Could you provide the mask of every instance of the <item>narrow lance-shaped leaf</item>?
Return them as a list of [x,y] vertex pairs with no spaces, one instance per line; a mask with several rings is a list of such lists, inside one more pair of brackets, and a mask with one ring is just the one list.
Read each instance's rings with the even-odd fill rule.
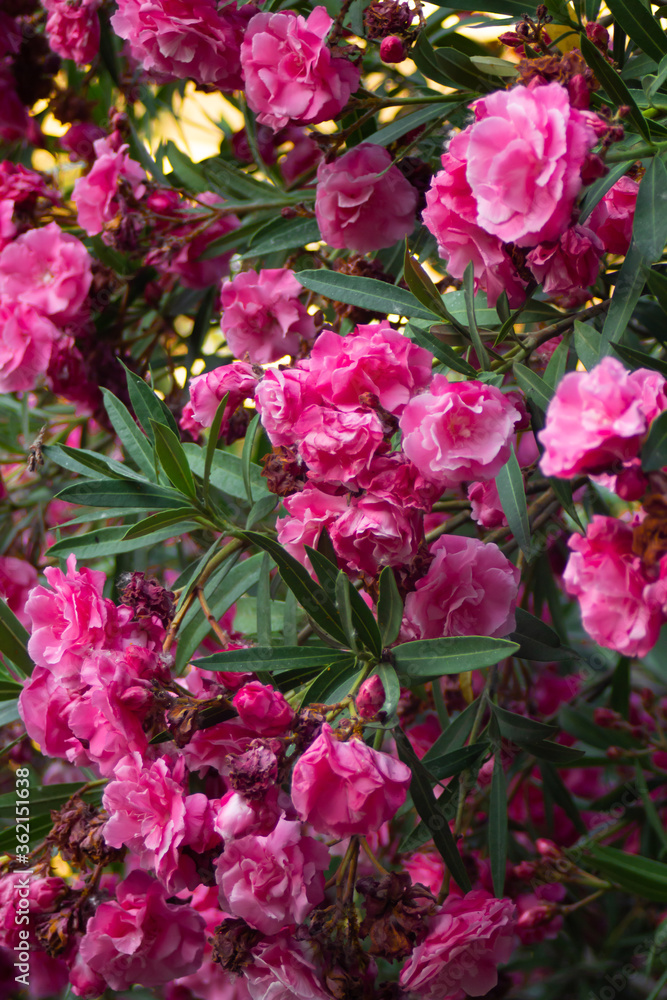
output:
[[150,422],[154,437],[156,452],[167,477],[174,487],[187,496],[196,499],[196,489],[194,479],[180,441],[177,435],[169,428],[151,419]]
[[530,560],[532,556],[532,546],[530,538],[530,528],[522,473],[513,446],[507,462],[498,473],[495,480],[500,502],[510,529],[526,558]]
[[5,600],[0,598],[0,650],[26,677],[32,673],[33,664],[27,650],[29,636],[27,631],[7,604]]
[[378,615],[378,623],[380,630],[382,647],[390,646],[398,637],[403,615],[403,602],[400,596],[393,569],[387,565],[381,572],[379,577]]
[[462,636],[427,640],[420,640],[403,644],[392,649],[392,659],[399,673],[405,674],[415,681],[424,681],[443,676],[491,666],[512,655],[519,649],[518,644],[502,639],[496,639],[483,636]]
[[494,761],[489,803],[488,845],[493,886],[496,897],[500,898],[504,897],[508,837],[507,784],[502,762],[502,755],[499,749],[494,756]]

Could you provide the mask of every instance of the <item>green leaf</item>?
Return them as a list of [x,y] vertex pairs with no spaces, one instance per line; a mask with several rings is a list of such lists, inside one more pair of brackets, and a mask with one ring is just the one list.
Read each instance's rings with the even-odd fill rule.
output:
[[466,376],[474,378],[478,376],[477,370],[451,348],[440,340],[431,332],[417,327],[411,324],[408,329],[416,342],[430,352],[441,362],[451,369]]
[[143,378],[138,376],[123,365],[125,369],[129,396],[139,422],[152,442],[154,438],[154,433],[151,425],[153,421],[171,430],[175,437],[179,441],[179,432],[174,416],[163,401],[156,394]]
[[203,486],[205,502],[208,504],[211,469],[219,439],[221,427],[225,411],[229,398],[229,392],[227,392],[220,401],[217,407],[209,432],[209,436],[206,444],[203,475]]
[[484,371],[489,369],[489,358],[480,336],[475,315],[474,290],[474,263],[470,261],[465,270],[463,278],[463,287],[465,298],[470,336],[481,367]]
[[509,527],[527,560],[532,559],[533,547],[530,537],[530,528],[522,473],[513,446],[510,457],[507,462],[498,473],[495,480],[500,502]]
[[427,640],[420,640],[403,644],[392,649],[392,659],[399,673],[409,676],[412,680],[422,682],[439,677],[491,666],[512,655],[519,649],[518,644],[502,639],[496,639],[483,636],[462,636]]
[[614,19],[632,40],[637,44],[640,49],[659,63],[667,53],[667,39],[660,25],[642,3],[637,0],[606,0],[609,9]]
[[337,703],[347,695],[354,681],[358,677],[359,668],[354,657],[348,654],[345,658],[337,660],[323,670],[311,683],[305,690],[301,702],[302,706],[313,704],[332,704]]
[[606,751],[611,746],[616,746],[626,749],[636,749],[640,747],[640,742],[625,731],[603,729],[594,722],[591,708],[590,714],[582,708],[576,709],[566,705],[559,710],[559,721],[564,731],[593,747]]
[[395,670],[389,663],[381,662],[376,668],[374,672],[378,675],[383,685],[385,693],[385,699],[382,709],[390,719],[396,710],[400,697],[400,683]]
[[0,727],[7,725],[20,719],[20,716],[18,708],[18,699],[14,699],[10,701],[3,701],[0,705]]
[[643,446],[641,454],[642,468],[646,471],[657,471],[667,465],[667,410],[658,416],[651,424],[647,438]]
[[172,509],[182,505],[182,495],[176,491],[157,485],[130,480],[125,481],[107,480],[89,480],[75,483],[63,489],[56,497],[71,503],[95,507],[142,507],[152,509],[168,508]]
[[543,760],[539,765],[542,778],[544,789],[557,805],[564,811],[579,833],[583,835],[587,834],[587,828],[569,791],[551,763]]
[[210,189],[201,169],[169,139],[166,145],[166,154],[177,178],[188,191],[197,194],[202,194]]
[[410,791],[417,812],[430,831],[435,845],[456,882],[464,893],[470,891],[471,883],[449,826],[437,807],[437,801],[433,793],[429,773],[416,755],[409,741],[399,726],[395,728],[394,733],[399,758],[410,768],[412,775]]
[[473,767],[488,750],[489,746],[488,742],[482,741],[468,746],[461,747],[429,759],[425,765],[432,776],[438,780],[444,780]]
[[[66,803],[69,798],[85,787],[85,781],[80,782],[55,784],[42,787],[31,787],[29,798],[21,800],[14,791],[0,796],[0,817],[14,819],[17,802],[24,801],[30,805],[31,817],[46,814],[50,817],[51,810],[57,810]],[[83,792],[82,797],[86,802],[101,802],[103,788],[100,786]]]
[[63,445],[49,445],[43,447],[43,453],[49,460],[53,461],[61,467],[73,472],[89,477],[92,470],[105,478],[120,479],[133,479],[145,482],[145,478],[134,471],[127,465],[110,458],[103,454],[83,449],[78,449]]
[[321,241],[320,231],[316,219],[297,217],[286,219],[275,219],[257,231],[251,239],[250,248],[241,259],[263,257],[270,253],[283,250],[303,247],[307,244]]
[[556,660],[571,659],[576,655],[572,650],[562,646],[559,636],[552,628],[522,608],[516,608],[516,631],[510,635],[511,640],[520,643],[520,648],[517,656],[527,659],[543,662]]
[[575,763],[586,756],[584,752],[576,749],[570,748],[549,740],[542,740],[531,744],[526,744],[523,748],[540,760],[550,762],[559,766],[567,766]]
[[501,752],[497,752],[494,757],[494,761],[489,803],[488,832],[488,847],[494,893],[497,898],[502,898],[504,894],[508,838],[508,814],[507,783],[502,764]]
[[526,394],[538,407],[541,411],[546,411],[553,394],[552,388],[538,375],[530,369],[519,363],[515,363],[513,369],[517,382],[521,388]]
[[630,855],[618,849],[592,843],[587,846],[585,855],[578,854],[577,863],[592,868],[619,885],[631,894],[653,901],[660,902],[667,901],[667,864],[635,855]]
[[260,429],[260,421],[259,414],[255,414],[247,428],[244,440],[242,455],[242,473],[244,486],[248,503],[252,506],[254,502],[252,491],[251,477],[250,473],[252,462],[252,456],[256,437]]
[[450,723],[447,729],[440,735],[432,746],[423,757],[423,761],[426,766],[430,766],[430,761],[450,750],[462,747],[471,732],[479,706],[479,699],[476,699]]
[[403,615],[403,602],[399,593],[393,569],[387,565],[380,573],[378,584],[378,599],[377,606],[378,624],[380,631],[382,649],[389,646],[398,639]]
[[160,511],[127,528],[121,537],[125,539],[142,538],[167,527],[173,528],[179,525],[180,529],[176,534],[181,534],[200,527],[193,519],[198,513],[191,507],[181,507],[176,509]]
[[646,140],[650,141],[650,131],[647,120],[642,115],[635,100],[624,82],[619,75],[608,63],[596,47],[583,33],[580,37],[580,46],[581,52],[595,76],[614,103],[616,107],[623,105],[629,109],[628,118],[639,132]]
[[[246,503],[247,499],[243,478],[242,462],[239,457],[223,449],[216,449],[213,454],[210,473],[210,484],[233,498]],[[205,472],[205,451],[199,446],[192,443],[186,443],[182,446],[193,474],[203,477]],[[275,495],[270,493],[266,485],[266,480],[261,477],[261,469],[252,462],[249,471],[253,497],[258,498]]]
[[[629,165],[626,161],[610,165],[608,173],[588,187],[582,202],[579,224],[584,225],[586,220],[605,195],[613,186],[629,170]],[[615,144],[615,150],[622,149],[623,144]],[[630,142],[635,143],[637,138],[633,135]]]
[[[140,549],[145,549],[200,527],[195,521],[183,521],[182,516],[178,521],[139,535],[127,536],[127,526],[101,527],[85,534],[65,538],[54,544],[48,551],[49,557],[65,556],[71,553],[81,559],[90,559],[118,555]],[[168,514],[174,513],[168,510]]]
[[443,95],[443,104],[433,103],[418,110],[395,119],[367,137],[365,141],[384,146],[389,145],[408,132],[439,117],[444,117],[450,112],[448,107],[456,97],[449,95]]
[[269,553],[278,566],[283,580],[288,588],[292,590],[306,612],[324,632],[337,642],[345,646],[347,639],[334,603],[321,586],[317,586],[304,567],[284,550],[282,546],[275,540],[256,532],[246,531],[243,536],[252,544]]
[[497,83],[478,70],[467,55],[449,46],[434,49],[430,44],[425,34],[421,33],[410,54],[419,69],[426,77],[442,84],[470,90],[479,93],[487,93],[497,88]]
[[257,646],[249,648],[226,651],[197,659],[197,665],[203,669],[216,671],[235,672],[246,672],[267,671],[278,673],[296,669],[306,670],[315,667],[324,667],[344,661],[349,661],[349,653],[333,650],[329,647],[323,646]]
[[575,340],[575,349],[577,356],[588,372],[597,364],[599,359],[600,333],[593,327],[586,323],[577,320],[574,322]]
[[510,712],[496,705],[492,705],[491,709],[500,729],[502,736],[518,745],[537,742],[543,739],[547,739],[558,732],[558,726],[538,722],[527,717]]
[[253,505],[247,516],[245,527],[248,530],[254,527],[254,525],[260,522],[274,510],[279,498],[273,494],[268,496],[264,496],[257,500]]
[[274,202],[278,204],[290,203],[291,196],[272,185],[258,180],[238,168],[233,166],[219,157],[213,157],[203,161],[198,165],[201,169],[204,177],[209,186],[215,189],[226,198],[235,198],[242,202]]
[[651,292],[657,299],[659,304],[663,311],[667,313],[667,276],[662,271],[658,271],[654,269],[649,269],[646,273],[646,280]]
[[168,479],[177,490],[194,500],[197,495],[194,479],[179,437],[168,427],[151,419],[150,423],[155,441],[155,450]]
[[107,388],[101,387],[105,408],[110,421],[124,448],[127,455],[147,476],[151,480],[155,480],[155,472],[152,448],[146,437],[141,431],[125,405],[112,393]]
[[423,307],[411,292],[385,282],[376,279],[360,277],[322,269],[295,271],[295,276],[303,286],[331,300],[357,306],[367,310],[380,317],[385,317],[389,314],[396,314],[400,316],[415,317],[434,321],[438,315]]
[[358,652],[357,633],[353,626],[350,593],[351,585],[346,573],[341,569],[337,575],[334,585],[335,589],[335,604],[338,611],[341,623],[346,636],[348,645],[354,652]]
[[571,336],[568,332],[564,337],[553,353],[544,372],[544,380],[554,391],[566,371]]
[[260,575],[257,587],[257,597],[256,601],[257,607],[257,642],[260,647],[271,647],[271,603],[270,588],[271,584],[270,573],[270,556],[265,552],[263,556]]
[[428,310],[441,317],[461,331],[467,336],[467,330],[459,324],[446,307],[441,294],[418,260],[409,253],[408,246],[406,239],[404,258],[404,278],[410,290],[417,300]]
[[653,370],[667,376],[667,362],[620,344],[612,343],[613,350],[628,364],[634,368],[641,367]]
[[[383,644],[379,629],[372,612],[348,578],[349,599],[351,618],[351,628],[366,649],[379,659],[382,653]],[[308,556],[322,586],[333,604],[338,605],[338,586],[339,572],[337,566],[319,551],[305,545]]]
[[7,604],[5,600],[0,598],[0,652],[6,656],[26,677],[31,675],[33,667],[33,663],[27,651],[27,645],[30,635]]

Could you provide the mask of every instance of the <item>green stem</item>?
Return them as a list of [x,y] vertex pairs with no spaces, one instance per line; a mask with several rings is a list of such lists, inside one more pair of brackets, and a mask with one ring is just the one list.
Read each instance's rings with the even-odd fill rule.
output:
[[631,161],[655,155],[663,150],[667,149],[667,141],[652,143],[640,143],[628,149],[612,151],[606,154],[605,159],[605,163],[611,163]]

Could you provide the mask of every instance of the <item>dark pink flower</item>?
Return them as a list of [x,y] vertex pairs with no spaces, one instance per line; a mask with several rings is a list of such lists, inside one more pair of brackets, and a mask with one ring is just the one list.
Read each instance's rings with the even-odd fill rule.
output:
[[639,369],[631,373],[617,359],[606,357],[588,372],[570,372],[561,379],[547,409],[545,428],[537,434],[545,450],[539,465],[545,475],[571,478],[582,473],[604,473],[616,463],[629,461],[638,454],[641,440],[655,416],[667,407],[664,377],[645,369]]
[[244,724],[255,729],[261,736],[281,736],[290,725],[294,717],[294,711],[281,692],[258,681],[251,681],[243,686],[235,695],[232,702]]
[[484,543],[478,539],[446,534],[437,539],[430,548],[435,557],[424,576],[417,582],[415,591],[408,594],[405,603],[404,633],[407,639],[432,639],[446,636],[479,635],[503,637],[515,629],[515,611],[520,576],[519,571],[500,551],[494,543]]
[[229,398],[225,408],[221,432],[225,432],[231,416],[244,400],[253,397],[257,383],[257,379],[250,365],[245,362],[237,362],[230,365],[224,365],[191,379],[189,384],[193,419],[203,428],[210,427],[219,404],[228,392]]
[[605,251],[622,255],[626,254],[631,242],[635,208],[639,186],[636,181],[625,176],[616,182],[594,209],[586,223],[602,241]]
[[460,1000],[462,989],[469,996],[484,996],[498,983],[497,966],[509,960],[512,950],[513,936],[516,920],[516,908],[511,898],[496,899],[484,890],[477,889],[462,896],[450,895],[439,912],[428,920],[429,930],[427,935],[415,948],[400,975],[400,984],[406,990],[419,996],[421,1000]]
[[356,708],[360,716],[367,719],[373,718],[378,711],[382,708],[386,698],[386,693],[381,679],[378,674],[373,674],[363,682],[355,699]]
[[586,300],[590,295],[585,290],[596,281],[604,248],[601,240],[592,230],[583,226],[576,225],[567,229],[555,243],[541,243],[530,251],[525,261],[538,283],[542,284],[544,293],[550,296],[563,296],[564,305],[576,305]]
[[59,337],[59,330],[51,321],[34,307],[5,295],[0,295],[0,392],[26,391],[35,388],[38,382],[47,372],[54,345]]
[[348,569],[372,577],[376,577],[384,566],[408,566],[415,557],[423,534],[421,519],[419,512],[375,495],[371,492],[367,492],[351,498],[346,508],[330,527],[330,536],[338,557],[345,563]]
[[304,290],[291,270],[284,268],[241,272],[223,285],[221,291],[221,328],[231,352],[238,358],[245,358],[246,353],[252,363],[264,364],[276,361],[285,355],[297,355],[303,340],[311,341],[315,334],[314,322],[297,296]]
[[52,203],[59,201],[60,197],[56,189],[48,185],[42,175],[21,165],[4,159],[0,164],[0,250],[13,240],[19,233],[30,228],[32,215],[36,207],[39,198],[43,198]]
[[37,571],[28,561],[10,556],[1,556],[0,561],[0,597],[2,597],[19,620],[26,628],[30,628],[30,618],[25,609],[25,605],[31,590],[37,583]]
[[74,735],[69,724],[69,715],[78,702],[82,687],[74,688],[64,686],[49,668],[37,665],[25,683],[18,702],[18,710],[29,737],[39,745],[41,752],[50,757],[66,758],[83,766],[90,764],[91,760],[82,744]]
[[88,65],[98,53],[100,38],[100,29],[97,11],[103,0],[43,0],[43,5],[47,12],[46,31],[51,49],[65,59],[72,59],[78,66]]
[[248,103],[260,123],[278,129],[290,123],[313,124],[330,120],[340,112],[359,83],[360,72],[347,58],[333,56],[324,40],[333,22],[323,5],[311,10],[307,19],[292,11],[256,14],[246,32],[240,52]]
[[295,940],[293,935],[282,934],[262,941],[252,950],[252,961],[244,970],[244,979],[252,1000],[330,1000],[331,995],[321,982],[312,949],[307,942]]
[[92,281],[91,258],[82,243],[75,237],[65,233],[53,222],[44,227],[31,230],[20,236],[0,252],[0,292],[37,309],[59,324],[74,319],[81,313]]
[[132,55],[154,79],[160,82],[191,78],[198,84],[226,91],[243,88],[240,60],[241,43],[249,21],[256,13],[255,5],[248,4],[239,8],[233,0],[219,7],[215,0],[120,0],[118,9],[111,19],[113,31],[128,42]]
[[468,498],[471,502],[471,517],[484,528],[494,528],[508,524],[500,501],[497,488],[494,479],[483,482],[476,482],[469,485],[467,491]]
[[262,424],[273,446],[289,446],[296,443],[294,426],[305,407],[319,401],[319,395],[313,388],[307,365],[301,363],[295,367],[283,370],[271,368],[267,370],[258,385],[255,397],[257,408],[261,416]]
[[646,655],[655,645],[664,619],[661,606],[652,599],[656,594],[647,589],[652,582],[645,572],[640,558],[633,553],[633,533],[630,526],[612,517],[594,515],[592,522],[588,525],[585,538],[575,533],[568,542],[571,553],[563,575],[563,581],[568,595],[578,598],[584,627],[591,637],[601,646],[615,650],[629,657]]
[[469,129],[466,176],[477,205],[477,223],[487,232],[506,242],[513,242],[520,246],[534,246],[539,242],[556,240],[569,224],[574,202],[582,186],[581,170],[588,153],[597,140],[587,114],[571,107],[567,90],[558,83],[532,88],[517,86],[505,91],[497,91],[479,100],[474,106],[476,121]]
[[332,494],[309,482],[302,491],[293,494],[283,499],[283,506],[288,516],[277,519],[276,526],[280,543],[290,554],[311,569],[304,546],[316,547],[323,527],[328,527],[334,522],[337,516],[345,512],[349,501],[347,495]]
[[134,197],[139,199],[145,191],[145,174],[143,169],[127,155],[128,144],[123,144],[116,150],[107,138],[101,138],[94,142],[95,161],[90,171],[76,181],[71,196],[77,207],[77,221],[89,236],[102,232],[106,223],[112,220],[119,212],[118,191],[120,181],[128,185]]
[[301,924],[306,916],[324,897],[324,874],[329,864],[329,852],[325,845],[301,833],[301,823],[280,819],[273,831],[266,836],[248,835],[226,843],[225,849],[216,862],[216,878],[220,887],[220,905],[234,916],[242,917],[249,924],[266,934],[275,934],[288,924]]
[[474,380],[466,382],[449,382],[445,375],[435,375],[428,391],[412,398],[400,419],[404,452],[425,477],[445,487],[469,480],[483,481],[494,478],[509,458],[514,427],[521,420],[521,414],[499,389]]
[[332,407],[312,404],[302,412],[293,428],[293,437],[296,442],[299,455],[309,468],[312,478],[336,485],[341,484],[350,486],[361,472],[367,470],[373,457],[384,441],[385,428],[375,411],[358,409],[342,411]]
[[411,233],[414,226],[417,201],[417,191],[393,164],[391,154],[382,146],[365,142],[358,145],[331,163],[322,162],[318,168],[315,213],[322,238],[333,248],[348,248],[360,254],[390,246]]
[[101,976],[112,991],[126,990],[138,985],[154,987],[195,972],[201,964],[205,945],[205,919],[188,905],[168,904],[165,889],[145,872],[133,871],[117,887],[115,900],[101,903],[88,921],[79,949],[82,958],[93,972]]
[[338,837],[343,837],[378,830],[384,822],[392,818],[405,799],[411,778],[410,768],[390,755],[373,750],[361,740],[353,738],[346,742],[338,741],[329,723],[325,723],[320,734],[298,760],[293,771],[291,792],[294,806],[301,819],[310,823],[316,831]]

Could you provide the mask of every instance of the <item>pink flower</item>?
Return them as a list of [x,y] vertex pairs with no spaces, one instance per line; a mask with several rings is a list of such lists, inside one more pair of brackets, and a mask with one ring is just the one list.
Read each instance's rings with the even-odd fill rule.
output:
[[277,520],[276,525],[279,543],[294,557],[311,569],[304,546],[316,547],[323,527],[328,527],[335,521],[336,517],[346,510],[349,501],[347,495],[331,494],[309,482],[302,491],[283,498],[283,506],[288,515]]
[[256,14],[246,32],[241,49],[241,57],[248,103],[252,110],[258,113],[257,122],[279,129],[290,122],[314,124],[332,119],[340,112],[359,83],[360,72],[347,58],[333,56],[324,40],[333,22],[325,7],[318,6],[311,11],[307,19],[291,11]]
[[514,425],[522,419],[519,412],[498,388],[474,380],[466,382],[449,382],[445,375],[435,375],[428,391],[413,398],[408,404],[400,420],[404,452],[425,477],[445,487],[469,480],[483,481],[494,478],[509,458]]
[[411,233],[415,223],[417,192],[392,162],[391,154],[382,146],[365,142],[358,145],[331,163],[322,162],[318,168],[315,213],[322,238],[333,248],[348,248],[360,254],[390,246]]
[[52,203],[59,201],[59,195],[56,190],[48,185],[42,175],[21,165],[4,159],[0,164],[0,249],[4,248],[18,233],[31,227],[31,220],[39,198],[43,198]]
[[182,854],[182,848],[194,845],[200,852],[216,844],[218,839],[213,830],[209,800],[201,793],[186,795],[183,787],[184,771],[182,758],[175,766],[165,756],[143,765],[140,753],[135,752],[114,767],[113,779],[104,789],[103,804],[110,816],[104,827],[104,837],[108,845],[119,848],[125,844],[144,870],[153,871],[170,893],[197,888],[199,879],[193,857]]
[[414,344],[405,336],[392,328],[388,322],[383,321],[377,324],[359,325],[344,338],[329,330],[322,331],[310,353],[310,384],[321,394],[322,398],[342,409],[356,409],[360,396],[367,393],[375,396],[382,407],[391,413],[399,415],[414,394],[428,385],[431,379],[432,357],[427,351]]
[[20,236],[0,252],[0,293],[19,300],[25,305],[32,306],[60,323],[76,318],[84,304],[92,281],[91,258],[82,243],[74,237],[65,233],[53,222],[42,228],[31,230]]
[[324,872],[329,864],[329,852],[324,844],[301,834],[301,824],[281,818],[273,831],[266,836],[249,835],[226,843],[225,849],[216,862],[216,878],[220,887],[220,902],[222,907],[264,933],[272,934],[293,923],[301,924],[307,915],[324,897]]
[[30,618],[25,609],[25,605],[30,592],[37,583],[37,570],[26,560],[8,556],[0,556],[0,597],[6,601],[9,607],[20,621],[26,628],[30,628]]
[[51,589],[39,585],[32,590],[24,608],[32,622],[32,633],[28,643],[28,651],[35,663],[48,668],[67,686],[78,683],[81,665],[85,657],[91,650],[114,649],[120,645],[119,629],[133,616],[130,608],[116,608],[111,600],[102,596],[105,574],[85,568],[76,570],[76,556],[69,555],[66,575],[58,567],[46,567],[44,574]]
[[500,501],[497,488],[494,479],[483,482],[476,482],[469,485],[467,491],[468,498],[471,502],[471,518],[485,528],[494,528],[508,524]]
[[336,520],[330,528],[331,539],[338,556],[350,570],[376,577],[384,566],[408,566],[416,555],[423,534],[420,514],[416,511],[377,496],[369,491],[360,496],[351,498],[346,509]]
[[66,688],[48,668],[37,665],[25,683],[18,701],[18,710],[29,737],[39,745],[41,752],[50,757],[60,757],[75,761],[82,766],[90,764],[91,760],[82,744],[74,735],[69,724],[69,717],[78,700],[81,689]]
[[91,970],[101,976],[112,991],[125,990],[137,985],[155,987],[196,971],[201,964],[205,945],[205,919],[188,905],[168,904],[166,892],[159,883],[143,871],[133,871],[117,888],[117,899],[101,903],[86,925],[86,931],[79,945],[79,953]]
[[567,90],[557,82],[532,89],[524,86],[492,93],[474,104],[476,121],[469,129],[466,176],[477,205],[477,223],[488,233],[521,246],[533,246],[540,242],[557,239],[569,224],[574,202],[582,186],[581,170],[587,155],[597,140],[587,114],[571,107]]
[[77,221],[89,236],[102,232],[106,223],[112,220],[119,212],[118,189],[121,181],[128,185],[134,198],[141,198],[145,190],[145,173],[139,164],[130,159],[126,152],[128,144],[121,145],[116,151],[108,139],[102,138],[94,142],[95,161],[90,171],[76,181],[71,197],[77,206]]
[[308,943],[295,940],[292,935],[282,934],[260,942],[252,951],[252,961],[244,970],[244,978],[252,1000],[330,1000],[331,995],[320,981],[312,951]]
[[363,682],[355,699],[356,708],[361,717],[367,719],[373,718],[378,711],[382,708],[386,698],[386,693],[382,682],[378,674],[373,674]]
[[417,582],[415,591],[406,596],[404,628],[407,637],[414,639],[430,639],[448,636],[479,635],[502,637],[515,630],[515,611],[520,575],[519,571],[500,551],[494,543],[484,543],[478,539],[444,534],[431,545],[431,552],[435,557],[425,575]]
[[191,379],[189,384],[193,418],[202,427],[211,427],[219,404],[228,392],[229,398],[225,408],[221,432],[225,433],[231,416],[244,400],[253,397],[257,381],[251,366],[245,362],[237,362],[230,365],[224,365]]
[[358,484],[360,488],[372,491],[374,495],[391,503],[417,510],[430,511],[433,503],[437,500],[442,490],[429,479],[425,479],[414,464],[408,460],[401,451],[388,454],[376,454],[366,472],[362,472],[358,477]]
[[254,729],[262,736],[281,736],[289,726],[294,718],[294,711],[281,693],[273,688],[258,681],[251,681],[243,686],[235,695],[232,702],[244,724]]
[[223,285],[221,291],[221,328],[231,352],[240,359],[247,354],[251,362],[262,364],[273,362],[286,355],[297,355],[302,341],[311,341],[315,333],[314,322],[298,298],[303,289],[291,270],[284,268],[242,272]]
[[268,369],[257,386],[255,401],[265,430],[274,446],[290,446],[296,442],[294,426],[305,407],[319,401],[319,395],[314,391],[308,369],[302,364],[286,369]]
[[302,412],[293,428],[293,435],[300,456],[310,469],[311,477],[333,484],[351,485],[359,474],[368,468],[373,457],[384,441],[385,428],[375,411],[358,409],[342,411],[329,407],[312,404]]
[[[29,977],[29,987],[23,994],[32,1000],[48,1000],[65,989],[68,979],[68,966],[61,956],[53,957],[42,950],[35,933],[38,921],[48,922],[51,916],[57,917],[60,901],[67,893],[68,887],[62,878],[52,877],[27,876],[22,872],[9,872],[5,870],[0,878],[0,970],[5,971],[4,956],[9,957],[5,975],[1,981],[0,991],[7,986],[7,992],[0,993],[5,998],[15,997],[19,991],[14,989],[21,981],[16,978],[27,973]],[[30,951],[29,962],[22,962],[19,953],[23,953],[28,947]],[[18,919],[24,914],[28,915],[28,922]]]
[[495,899],[486,891],[477,889],[461,897],[450,895],[439,912],[429,920],[429,933],[416,947],[400,975],[400,986],[418,996],[423,1000],[458,1000],[463,989],[468,996],[484,996],[498,983],[497,966],[510,959],[517,910],[511,899]]
[[616,463],[629,461],[638,454],[641,440],[655,416],[667,407],[664,378],[646,369],[639,369],[631,373],[617,359],[606,357],[588,372],[572,372],[565,375],[559,383],[547,411],[545,428],[537,434],[545,450],[539,466],[545,475],[571,478],[582,473],[603,473]]
[[584,628],[599,645],[613,649],[627,656],[643,656],[651,650],[657,641],[663,619],[661,608],[650,599],[651,591],[644,593],[651,582],[644,571],[640,558],[633,553],[633,532],[629,526],[614,518],[594,514],[592,522],[587,526],[586,536],[574,535],[568,540],[571,553],[563,575],[563,580],[567,593],[579,600]]
[[542,243],[530,251],[525,261],[538,283],[542,284],[544,293],[550,296],[563,295],[568,304],[576,305],[590,297],[584,289],[595,283],[599,270],[600,260],[604,251],[603,243],[592,230],[582,226],[576,225],[567,229],[555,243]]
[[49,319],[32,306],[5,295],[0,295],[0,393],[31,390],[48,369],[54,344],[59,336],[59,330]]
[[630,178],[625,176],[616,182],[594,209],[586,223],[602,241],[605,251],[622,255],[626,254],[631,242],[635,208],[639,184]]
[[128,42],[132,55],[157,82],[191,78],[198,84],[225,91],[232,91],[243,87],[240,59],[241,42],[249,21],[256,12],[254,5],[248,4],[239,8],[233,0],[219,7],[215,0],[120,0],[118,9],[111,19],[113,31]]
[[43,0],[43,5],[47,12],[46,31],[51,49],[65,59],[72,59],[78,66],[88,65],[98,53],[100,38],[100,29],[97,11],[103,0]]
[[404,801],[411,778],[410,768],[387,754],[373,750],[360,740],[353,738],[346,742],[338,741],[329,723],[325,723],[320,734],[298,760],[293,770],[291,794],[294,806],[301,819],[310,823],[316,831],[338,837],[342,837],[375,831],[393,817]]
[[487,293],[489,305],[494,306],[501,291],[506,291],[511,308],[517,308],[525,300],[525,286],[500,239],[490,234],[477,223],[477,205],[466,177],[466,161],[470,130],[469,128],[451,139],[448,152],[442,155],[443,170],[434,175],[426,195],[426,207],[422,214],[423,222],[437,240],[439,255],[447,261],[447,272],[458,280],[462,279],[467,265],[472,261],[474,269],[475,289],[480,288]]
[[288,818],[294,818],[289,797],[275,785],[264,793],[261,798],[249,799],[236,791],[230,790],[219,800],[211,805],[213,816],[213,828],[226,843],[234,839],[254,834],[266,836],[274,830],[279,819],[285,815],[285,808],[289,809],[291,814]]

